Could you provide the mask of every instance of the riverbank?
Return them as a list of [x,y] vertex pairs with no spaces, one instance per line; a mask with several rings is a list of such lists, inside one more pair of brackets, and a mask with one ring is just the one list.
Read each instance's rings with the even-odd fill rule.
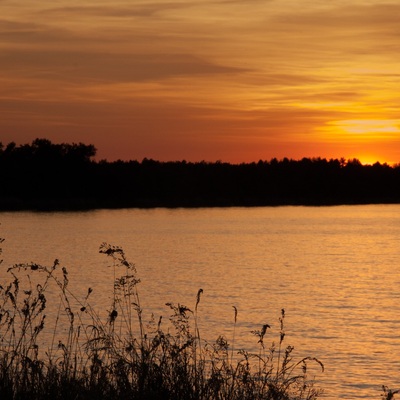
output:
[[[2,338],[0,356],[0,394],[2,399],[90,399],[128,398],[133,399],[229,399],[314,400],[321,397],[324,388],[318,387],[318,379],[325,373],[322,361],[310,356],[298,358],[295,349],[290,344],[285,326],[286,313],[283,309],[277,317],[278,324],[256,326],[252,332],[259,351],[251,353],[235,346],[235,330],[239,311],[234,306],[232,317],[233,337],[218,336],[212,343],[204,340],[198,324],[203,295],[202,289],[198,290],[191,306],[175,303],[167,303],[171,315],[168,320],[161,318],[144,321],[142,317],[142,301],[137,290],[140,283],[135,266],[128,260],[121,248],[103,244],[99,251],[109,260],[115,276],[113,297],[104,319],[91,304],[91,296],[94,289],[89,287],[85,296],[77,298],[69,286],[69,272],[56,260],[52,266],[44,266],[33,263],[13,265],[9,270],[10,281],[0,287],[0,333]],[[50,303],[58,299],[59,303],[55,326],[48,326],[46,316]],[[382,399],[391,400],[397,392],[383,386]],[[46,332],[50,335],[45,347],[40,339]]]
[[[91,287],[83,299],[76,298],[69,288],[68,271],[56,260],[50,268],[33,263],[15,265],[9,269],[10,283],[0,287],[0,395],[2,399],[99,399],[160,399],[167,400],[246,399],[315,400],[322,391],[314,387],[314,379],[307,374],[311,365],[323,372],[323,362],[311,357],[296,360],[293,347],[286,345],[285,313],[282,309],[279,319],[280,332],[275,332],[276,344],[270,344],[270,327],[267,323],[252,333],[259,345],[259,352],[254,354],[235,348],[235,336],[230,340],[220,335],[213,343],[203,342],[197,323],[198,309],[203,291],[199,288],[193,308],[180,304],[168,303],[171,315],[167,324],[161,320],[143,321],[141,303],[137,289],[139,282],[134,265],[127,260],[121,248],[103,244],[99,251],[111,259],[111,267],[115,269],[114,296],[105,320],[90,304]],[[60,302],[55,326],[49,328],[52,333],[47,348],[42,348],[39,340],[46,327],[46,310],[53,290],[57,290]],[[234,308],[234,326],[237,319],[237,309]]]

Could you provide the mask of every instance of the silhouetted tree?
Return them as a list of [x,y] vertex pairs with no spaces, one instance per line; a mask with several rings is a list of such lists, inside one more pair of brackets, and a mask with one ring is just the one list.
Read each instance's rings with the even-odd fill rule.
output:
[[18,146],[13,142],[6,145],[0,144],[0,209],[43,208],[147,207],[164,206],[170,207],[217,206],[255,206],[290,204],[332,204],[386,202],[400,202],[400,167],[377,163],[364,167],[359,160],[308,158],[297,160],[287,158],[234,165],[220,161],[214,163],[181,161],[161,162],[146,158],[139,162],[134,160],[110,162],[103,160],[95,162],[96,149],[93,145],[77,144],[54,144],[46,139],[35,139],[32,143]]

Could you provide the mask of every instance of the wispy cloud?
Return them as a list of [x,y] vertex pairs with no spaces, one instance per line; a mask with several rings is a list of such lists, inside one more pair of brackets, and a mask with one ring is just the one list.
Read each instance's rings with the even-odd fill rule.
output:
[[[400,6],[398,0],[356,0],[350,3],[343,0],[284,0],[209,0],[201,1],[187,0],[87,1],[41,1],[3,0],[0,21],[0,131],[14,131],[22,136],[24,130],[49,132],[54,128],[65,134],[67,127],[95,142],[106,142],[106,129],[119,129],[121,141],[128,137],[138,154],[146,155],[158,134],[160,143],[171,143],[181,151],[199,149],[216,157],[216,150],[228,154],[221,143],[236,157],[244,147],[248,158],[252,150],[258,156],[263,150],[272,156],[281,145],[292,152],[308,149],[328,151],[325,142],[334,143],[334,128],[342,126],[340,121],[365,121],[368,114],[379,121],[373,126],[381,126],[379,120],[396,121],[399,108],[400,25],[398,21]],[[358,140],[351,134],[345,144],[346,132],[339,133],[344,148],[355,148]],[[88,132],[103,132],[93,138]],[[18,110],[25,119],[17,118]]]
[[70,83],[84,83],[88,84],[99,82],[133,82],[151,80],[161,80],[176,76],[189,75],[230,74],[241,72],[239,68],[228,67],[211,63],[191,55],[177,54],[128,54],[68,51],[36,51],[30,50],[19,51],[14,50],[0,52],[0,62],[3,70],[11,74],[19,74],[25,77],[63,81]]

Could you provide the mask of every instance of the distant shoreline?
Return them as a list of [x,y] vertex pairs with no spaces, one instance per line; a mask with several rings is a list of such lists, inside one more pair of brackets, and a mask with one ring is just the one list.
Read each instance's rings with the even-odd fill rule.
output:
[[284,159],[239,164],[177,161],[173,162],[163,162],[146,159],[140,161],[92,161],[97,151],[93,145],[77,144],[53,144],[45,139],[37,139],[30,145],[17,146],[13,143],[0,147],[0,211],[36,210],[48,211],[138,208],[250,207],[291,205],[306,206],[327,206],[351,204],[400,204],[400,164],[392,166],[385,164],[362,165],[359,160],[304,158],[300,160]]
[[207,208],[234,208],[277,207],[293,206],[304,207],[328,207],[352,205],[381,205],[400,204],[400,201],[381,200],[367,201],[319,202],[319,203],[311,201],[305,202],[267,202],[261,203],[237,202],[221,201],[217,203],[201,203],[189,204],[186,202],[172,204],[153,201],[150,202],[140,201],[134,204],[101,202],[98,202],[87,199],[80,199],[65,201],[65,202],[57,200],[48,199],[37,201],[27,202],[15,199],[11,203],[9,199],[0,199],[0,212],[22,212],[26,211],[37,212],[63,212],[107,210],[128,209],[154,209],[158,208],[173,209],[177,209],[182,208],[186,209]]

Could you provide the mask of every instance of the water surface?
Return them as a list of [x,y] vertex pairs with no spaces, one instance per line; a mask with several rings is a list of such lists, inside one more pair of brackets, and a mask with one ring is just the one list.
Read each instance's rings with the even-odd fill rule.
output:
[[104,242],[122,246],[130,260],[136,264],[141,281],[140,292],[146,318],[152,313],[168,317],[170,313],[164,303],[173,301],[194,308],[198,288],[204,289],[199,309],[200,329],[210,341],[221,334],[232,337],[234,315],[232,305],[238,308],[235,348],[257,349],[257,340],[250,332],[267,323],[272,327],[268,341],[277,340],[279,329],[278,318],[282,307],[286,310],[286,342],[295,346],[294,357],[315,356],[325,364],[325,372],[317,377],[325,392],[324,399],[344,399],[379,398],[381,384],[395,388],[400,387],[398,376],[400,368],[400,300],[400,246],[400,205],[374,205],[367,206],[241,208],[122,210],[101,210],[89,212],[47,213],[18,212],[14,213],[0,213],[0,235],[6,239],[3,245],[3,261],[0,277],[4,281],[6,267],[18,262],[35,262],[50,266],[56,258],[69,269],[70,287],[83,296],[89,287],[94,287],[92,303],[106,312],[111,300],[113,273],[105,256],[98,253],[99,245]]

